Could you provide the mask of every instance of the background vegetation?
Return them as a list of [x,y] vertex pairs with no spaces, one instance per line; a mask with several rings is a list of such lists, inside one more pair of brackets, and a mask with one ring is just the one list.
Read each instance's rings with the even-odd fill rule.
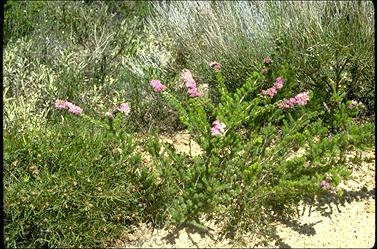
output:
[[[329,2],[265,1],[261,2],[193,1],[188,2],[106,1],[9,1],[5,4],[4,21],[4,82],[3,86],[4,168],[4,185],[5,241],[7,247],[31,247],[47,245],[58,247],[83,246],[98,246],[119,236],[119,231],[141,221],[149,221],[160,224],[169,217],[165,202],[176,197],[177,190],[162,188],[157,173],[142,166],[141,157],[136,146],[150,146],[153,154],[153,144],[137,140],[133,134],[143,133],[150,136],[157,131],[175,132],[186,127],[179,122],[179,114],[162,98],[150,90],[149,79],[158,78],[171,89],[179,89],[179,72],[184,68],[191,69],[198,83],[209,83],[210,96],[215,100],[219,83],[207,63],[215,60],[221,63],[226,86],[231,93],[243,84],[253,71],[260,71],[263,57],[269,55],[276,64],[287,64],[292,70],[291,78],[297,82],[297,92],[310,89],[314,94],[308,109],[321,113],[324,127],[335,131],[340,125],[340,102],[351,99],[362,102],[364,107],[357,117],[374,121],[375,62],[374,49],[374,7],[372,2],[361,1],[347,2]],[[84,108],[86,114],[96,116],[106,121],[105,113],[119,103],[128,102],[132,110],[123,127],[127,135],[115,137],[83,119],[56,111],[53,106],[55,99],[66,99]],[[364,137],[353,127],[354,148],[373,145],[374,127],[372,123],[362,128]],[[189,165],[190,159],[186,158],[180,163]]]

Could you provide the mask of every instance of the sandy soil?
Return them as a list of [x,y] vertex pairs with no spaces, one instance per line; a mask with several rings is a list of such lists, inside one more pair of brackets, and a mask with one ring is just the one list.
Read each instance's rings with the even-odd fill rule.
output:
[[[375,240],[375,149],[362,154],[370,160],[359,165],[354,165],[353,180],[344,181],[338,187],[344,189],[345,195],[340,199],[330,193],[313,203],[301,202],[299,208],[301,216],[295,222],[287,221],[281,221],[276,224],[276,230],[275,239],[267,245],[262,245],[251,236],[245,234],[246,248],[266,248],[373,248]],[[124,234],[121,240],[116,241],[114,247],[171,248],[201,248],[206,247],[221,248],[242,247],[233,241],[220,237],[220,232],[215,223],[210,221],[205,223],[208,230],[205,234],[189,227],[155,229],[146,224],[141,224],[130,233]],[[175,137],[162,137],[166,141],[175,144],[179,150],[189,152],[189,134],[179,134]],[[197,145],[191,143],[191,151],[197,151]]]

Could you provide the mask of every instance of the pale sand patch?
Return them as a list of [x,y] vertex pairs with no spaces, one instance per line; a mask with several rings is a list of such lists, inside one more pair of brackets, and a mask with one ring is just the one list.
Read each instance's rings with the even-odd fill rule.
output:
[[307,210],[298,220],[297,224],[281,224],[277,226],[277,234],[282,239],[283,243],[294,248],[372,248],[375,242],[375,202],[372,197],[366,200],[351,202],[337,208],[334,203],[326,204],[331,206],[332,213],[329,206],[326,207],[322,206],[312,209],[311,213]]
[[200,146],[196,143],[188,132],[183,131],[172,135],[161,135],[161,140],[164,142],[172,144],[174,146],[178,153],[183,153],[191,156],[194,157],[201,154],[202,150]]

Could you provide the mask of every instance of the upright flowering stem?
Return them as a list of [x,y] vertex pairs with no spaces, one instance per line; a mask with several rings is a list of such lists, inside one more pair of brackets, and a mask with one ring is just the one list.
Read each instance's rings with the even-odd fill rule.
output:
[[219,84],[218,88],[219,86],[220,97],[224,102],[228,103],[228,101],[225,97],[228,95],[228,91],[225,84],[223,76],[221,72],[222,71],[215,71],[215,75],[216,79]]
[[214,69],[216,78],[219,83],[219,84],[221,95],[225,95],[227,92],[224,81],[222,74],[221,75],[220,70],[222,66],[221,64],[215,61],[209,62],[209,66]]
[[151,80],[150,83],[151,86],[153,87],[154,91],[159,93],[160,92],[164,91],[166,88],[166,86],[162,84],[159,80]]
[[297,105],[303,106],[306,105],[309,100],[309,97],[308,92],[302,92],[293,97],[292,97],[289,99],[283,99],[283,100],[278,102],[277,105],[278,107],[282,109],[286,109],[291,108]]
[[188,69],[183,69],[181,73],[181,75],[180,79],[184,82],[186,87],[187,87],[189,96],[192,97],[198,97],[203,96],[203,93],[199,91],[197,87],[196,82],[193,78],[193,77],[191,73]]
[[64,100],[56,100],[54,106],[55,104],[55,108],[60,109],[67,109],[69,113],[70,112],[76,115],[80,115],[83,111],[83,109],[78,106],[75,105],[68,101]]
[[217,135],[221,136],[224,135],[225,131],[225,129],[226,125],[223,123],[217,120],[216,120],[211,124],[213,125],[211,129],[211,136],[219,136]]
[[277,78],[273,86],[270,88],[266,90],[262,90],[261,93],[263,96],[267,96],[267,95],[272,98],[273,97],[277,94],[277,90],[279,90],[283,87],[284,81],[284,80],[281,76]]

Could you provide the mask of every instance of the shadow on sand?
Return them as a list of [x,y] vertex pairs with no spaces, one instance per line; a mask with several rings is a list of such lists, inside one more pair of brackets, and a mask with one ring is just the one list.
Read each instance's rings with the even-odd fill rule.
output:
[[[315,201],[307,199],[303,204],[303,209],[300,215],[304,215],[307,211],[309,217],[313,211],[319,212],[323,217],[330,217],[335,212],[334,207],[337,209],[336,212],[342,212],[339,207],[352,202],[366,200],[371,198],[375,198],[375,188],[368,191],[365,187],[358,191],[344,191],[343,197],[339,197],[332,193],[327,193],[319,197]],[[190,235],[198,232],[203,239],[206,236],[215,241],[213,233],[212,234],[213,229],[207,227],[197,226],[191,224],[179,225],[171,232],[163,238],[170,244],[176,244],[176,240],[179,236],[179,232],[184,229],[187,233],[188,237],[195,246],[199,248],[198,244]],[[314,226],[320,222],[301,224],[298,220],[292,219],[276,218],[276,220],[302,235],[311,236],[315,235],[316,233]],[[279,248],[292,248],[291,246],[283,242],[283,239],[274,230],[270,238],[275,241],[275,246]]]
[[[349,203],[356,201],[361,201],[366,200],[371,198],[375,199],[375,188],[369,190],[364,187],[360,190],[356,191],[348,191],[344,190],[344,193],[342,197],[339,197],[332,193],[328,193],[320,197],[316,201],[310,200],[304,200],[304,207],[300,215],[304,215],[305,211],[309,212],[308,215],[309,217],[313,211],[319,212],[322,216],[330,218],[334,211],[333,205],[337,210],[337,212],[341,213],[339,206],[345,206],[346,202]],[[314,226],[322,221],[308,224],[301,224],[296,220],[289,220],[281,218],[282,219],[276,219],[283,224],[302,235],[312,236],[316,234]],[[287,244],[283,242],[279,235],[275,232],[271,238],[277,241],[274,244],[280,248],[293,248]]]

